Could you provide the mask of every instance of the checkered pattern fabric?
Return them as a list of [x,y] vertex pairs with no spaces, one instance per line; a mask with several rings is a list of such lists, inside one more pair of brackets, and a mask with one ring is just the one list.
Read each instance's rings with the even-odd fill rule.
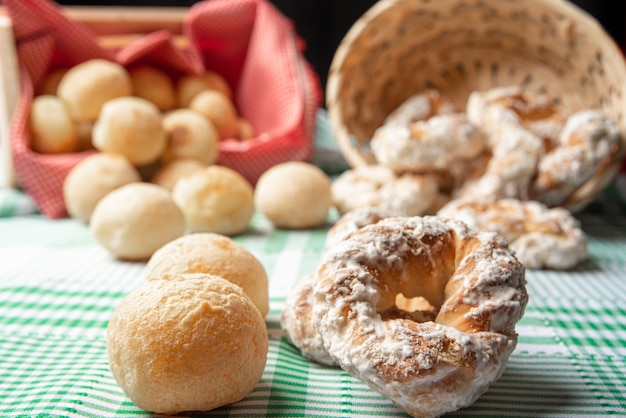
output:
[[[29,206],[29,199],[16,192],[0,194],[0,207],[6,214],[15,209],[14,216],[0,217],[0,389],[0,417],[59,417],[150,416],[130,401],[116,384],[108,368],[104,335],[108,320],[117,303],[141,281],[144,264],[117,261],[95,243],[84,225],[72,219],[50,220],[40,214],[17,214]],[[626,268],[626,216],[608,217],[586,212],[579,215],[589,239],[590,258],[571,272],[527,271],[530,300],[525,316],[518,325],[519,343],[502,377],[472,406],[452,414],[460,416],[551,416],[556,417],[626,415]],[[323,254],[327,227],[311,231],[277,231],[259,214],[254,215],[250,232],[235,239],[256,255],[265,267],[270,279],[270,312],[266,319],[270,342],[266,370],[256,388],[243,401],[208,412],[206,416],[325,416],[405,416],[391,402],[338,368],[324,367],[308,361],[282,335],[279,318],[285,299],[296,282],[316,268]]]

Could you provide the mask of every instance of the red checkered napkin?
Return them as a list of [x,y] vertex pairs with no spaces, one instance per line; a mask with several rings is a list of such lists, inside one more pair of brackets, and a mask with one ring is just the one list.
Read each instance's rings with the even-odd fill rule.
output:
[[21,73],[21,97],[12,123],[11,144],[14,166],[20,184],[32,197],[42,214],[50,218],[67,217],[62,190],[64,178],[74,166],[93,151],[56,155],[44,155],[33,152],[29,147],[28,116],[35,88],[51,70],[57,67],[67,67],[94,58],[106,58],[127,66],[140,62],[155,65],[174,75],[212,70],[224,76],[233,90],[238,111],[255,126],[258,136],[249,142],[222,141],[218,163],[236,169],[253,184],[264,171],[276,164],[291,160],[307,160],[313,152],[313,137],[316,111],[321,102],[321,89],[317,76],[303,57],[292,23],[266,0],[208,0],[197,3],[189,10],[183,23],[184,34],[190,41],[189,49],[181,50],[174,45],[173,35],[165,31],[158,31],[144,36],[120,50],[107,50],[100,46],[97,35],[81,24],[67,19],[57,4],[43,0],[4,0],[13,22]]

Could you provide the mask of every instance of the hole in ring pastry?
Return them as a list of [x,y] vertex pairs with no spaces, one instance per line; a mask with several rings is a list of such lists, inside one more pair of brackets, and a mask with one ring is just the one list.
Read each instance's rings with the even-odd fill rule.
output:
[[[517,342],[515,325],[523,314],[528,298],[525,286],[525,269],[512,253],[503,239],[496,234],[473,231],[460,221],[429,217],[388,218],[355,231],[346,239],[329,249],[316,273],[313,307],[315,323],[328,353],[342,368],[388,398],[396,405],[414,416],[435,416],[470,405],[500,376]],[[386,316],[381,314],[395,308],[399,293],[408,299],[419,297],[426,299],[438,312],[434,321],[417,322],[406,315]]]

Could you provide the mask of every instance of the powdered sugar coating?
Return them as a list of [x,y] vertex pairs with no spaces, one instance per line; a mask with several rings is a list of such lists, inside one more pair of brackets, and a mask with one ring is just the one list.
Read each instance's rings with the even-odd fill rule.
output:
[[545,203],[550,206],[562,204],[571,193],[591,178],[600,167],[603,161],[608,161],[617,150],[620,141],[618,127],[603,111],[596,109],[578,111],[568,118],[555,147],[543,157],[538,166],[537,177],[533,185],[532,192],[534,198]]
[[[493,199],[512,198],[528,199],[529,190],[543,151],[543,135],[547,135],[547,127],[541,125],[542,120],[546,125],[552,126],[555,122],[541,119],[542,116],[551,115],[555,113],[541,97],[532,99],[538,102],[531,102],[524,95],[520,86],[509,86],[471,93],[467,104],[467,118],[487,135],[492,154],[484,174],[478,179],[468,182],[454,194],[456,198],[489,198]],[[540,132],[542,136],[535,135]]]
[[438,216],[457,219],[476,229],[495,232],[503,236],[524,266],[530,269],[539,269],[544,268],[561,270],[572,268],[587,257],[587,239],[578,221],[570,212],[563,208],[550,208],[540,202],[511,199],[503,199],[498,201],[484,202],[461,200],[452,200],[438,212]]
[[468,121],[464,113],[447,113],[433,116],[427,120],[419,121],[408,124],[388,123],[383,125],[376,130],[370,142],[373,153],[380,164],[390,167],[397,171],[407,170],[416,171],[421,171],[445,168],[458,160],[470,159],[482,152],[486,145],[486,141],[481,131]]
[[368,165],[346,170],[331,183],[331,188],[333,203],[337,210],[342,214],[358,208],[375,208],[382,211],[396,213],[403,216],[414,216],[424,214],[432,205],[437,197],[438,189],[438,183],[435,175],[397,174],[390,168],[379,165]]
[[[523,266],[519,263],[503,240],[495,234],[473,231],[461,222],[428,216],[405,218],[388,218],[358,230],[329,250],[317,271],[318,279],[314,286],[314,318],[326,350],[341,367],[393,401],[398,406],[414,416],[436,416],[471,404],[500,376],[517,341],[515,325],[523,314],[527,301]],[[403,317],[383,319],[380,314],[395,305],[395,296],[400,293],[408,298],[422,296],[439,310],[435,320],[420,323]]]
[[422,92],[412,95],[401,104],[384,119],[384,124],[407,125],[417,121],[424,121],[435,115],[457,112],[456,108],[449,98],[443,95],[436,89],[427,89]]
[[290,342],[299,349],[304,356],[320,364],[337,366],[335,362],[328,354],[323,345],[322,339],[318,332],[312,317],[313,307],[313,295],[312,291],[314,282],[316,280],[315,275],[307,275],[300,280],[286,299],[284,308],[281,314],[281,326]]
[[352,210],[342,215],[329,230],[326,239],[326,246],[329,247],[344,239],[352,233],[364,226],[376,223],[381,220],[389,217],[398,216],[400,215],[398,213],[391,211],[384,211],[379,209],[367,207],[363,207]]

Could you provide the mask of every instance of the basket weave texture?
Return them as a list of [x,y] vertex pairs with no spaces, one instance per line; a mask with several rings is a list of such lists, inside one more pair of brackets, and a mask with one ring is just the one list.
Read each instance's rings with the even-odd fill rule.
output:
[[369,140],[386,116],[410,96],[428,88],[438,89],[464,110],[469,93],[499,86],[520,85],[529,91],[545,94],[565,109],[573,111],[589,108],[601,108],[618,124],[622,142],[620,150],[607,161],[594,177],[576,191],[563,205],[575,211],[587,205],[612,179],[619,169],[626,151],[626,66],[620,49],[595,19],[571,3],[560,0],[380,0],[354,24],[336,51],[329,74],[326,97],[330,122],[343,154],[350,165],[355,167],[376,162],[369,148]]

